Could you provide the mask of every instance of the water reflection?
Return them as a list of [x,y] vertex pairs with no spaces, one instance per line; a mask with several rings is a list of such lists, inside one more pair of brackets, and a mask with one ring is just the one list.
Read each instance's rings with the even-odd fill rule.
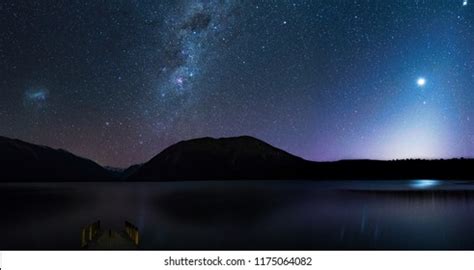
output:
[[432,180],[425,179],[421,180],[412,180],[410,184],[411,187],[417,189],[427,189],[435,187],[440,185],[441,183],[441,181],[437,180]]
[[243,250],[274,249],[452,249],[474,249],[474,185],[468,181],[445,181],[427,180],[405,181],[295,181],[212,181],[145,183],[102,183],[30,184],[0,185],[0,211],[5,218],[0,223],[0,249],[36,250],[77,249],[81,239],[78,235],[78,227],[100,219],[107,228],[118,230],[113,224],[122,224],[124,218],[137,225],[141,237],[140,249],[239,249]]

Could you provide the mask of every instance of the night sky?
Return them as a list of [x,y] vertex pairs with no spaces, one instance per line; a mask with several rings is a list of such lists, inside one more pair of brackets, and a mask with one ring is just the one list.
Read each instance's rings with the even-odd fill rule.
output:
[[473,157],[474,153],[474,6],[471,0],[349,1],[342,0],[310,1],[147,1],[88,1],[24,1],[2,0],[0,4],[0,135],[67,150],[105,165],[122,167],[146,161],[166,147],[181,140],[205,136],[220,137],[250,135],[309,160],[423,158]]

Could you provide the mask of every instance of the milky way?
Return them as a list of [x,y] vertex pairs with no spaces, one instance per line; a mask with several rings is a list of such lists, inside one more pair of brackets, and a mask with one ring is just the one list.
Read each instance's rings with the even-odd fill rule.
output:
[[[156,110],[161,113],[159,118],[154,120],[161,126],[173,125],[176,117],[190,103],[194,103],[199,96],[200,90],[197,83],[204,76],[210,76],[205,71],[216,57],[215,52],[219,50],[218,46],[232,31],[232,18],[233,4],[221,1],[202,2],[198,1],[189,1],[181,5],[178,10],[165,17],[163,25],[158,31],[163,37],[163,49],[166,56],[159,73],[159,77],[155,86],[157,97]],[[175,104],[172,114],[167,113],[169,103]]]
[[103,164],[122,167],[145,161],[171,144],[186,139],[207,136],[215,137],[245,135],[255,136],[289,152],[313,160],[334,160],[350,158],[371,158],[376,159],[473,157],[474,153],[474,90],[474,33],[472,4],[468,0],[438,1],[238,1],[89,1],[7,1],[0,2],[0,135],[65,149]]

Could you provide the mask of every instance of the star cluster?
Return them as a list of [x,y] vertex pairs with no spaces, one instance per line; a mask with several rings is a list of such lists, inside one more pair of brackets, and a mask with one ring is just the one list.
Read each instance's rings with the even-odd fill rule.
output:
[[474,35],[472,2],[467,0],[439,1],[379,1],[365,0],[343,1],[240,1],[236,0],[130,1],[21,1],[5,0],[0,5],[0,135],[65,149],[105,165],[123,167],[145,161],[171,144],[184,139],[206,136],[215,137],[245,135],[255,136],[292,153],[313,160],[335,160],[349,158],[370,158],[375,159],[472,157],[474,152],[474,125],[470,122],[474,115]]

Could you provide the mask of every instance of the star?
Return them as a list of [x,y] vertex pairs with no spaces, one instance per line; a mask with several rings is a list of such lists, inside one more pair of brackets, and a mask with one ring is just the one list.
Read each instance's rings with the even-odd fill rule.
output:
[[[143,162],[175,142],[203,136],[227,137],[251,134],[304,158],[324,161],[345,158],[366,158],[381,159],[430,157],[443,158],[474,154],[474,125],[467,124],[474,121],[474,92],[470,89],[474,71],[470,56],[474,31],[472,27],[471,0],[435,1],[407,1],[402,5],[380,5],[373,1],[258,1],[199,0],[193,1],[140,1],[139,6],[118,0],[103,7],[93,0],[82,0],[79,4],[69,1],[51,7],[41,1],[22,1],[22,5],[8,5],[1,27],[8,30],[3,36],[0,54],[0,135],[24,138],[35,138],[35,142],[85,153],[101,164],[124,167]],[[98,148],[99,144],[125,154],[119,156]],[[56,134],[64,133],[65,142],[59,142]],[[48,27],[56,24],[74,27]],[[109,137],[103,142],[102,131]],[[23,33],[34,33],[33,38]]]
[[419,87],[423,87],[426,83],[426,79],[423,77],[421,77],[417,79],[417,84]]

